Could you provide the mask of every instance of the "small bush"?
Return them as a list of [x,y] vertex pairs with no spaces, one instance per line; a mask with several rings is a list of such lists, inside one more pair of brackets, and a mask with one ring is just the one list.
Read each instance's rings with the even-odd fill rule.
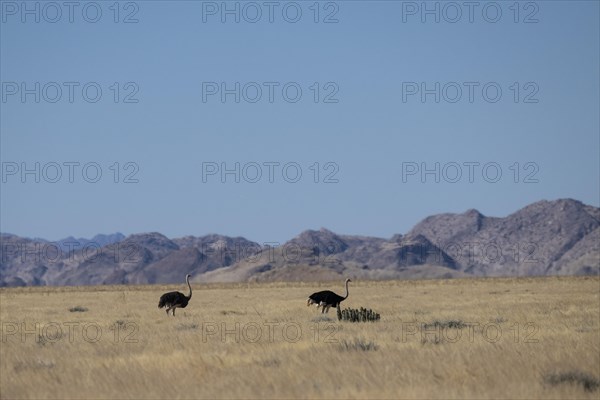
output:
[[68,311],[73,312],[84,312],[88,311],[88,309],[84,307],[80,306],[76,306],[68,309],[70,310]]
[[380,315],[372,310],[361,307],[360,309],[355,309],[347,308],[342,310],[338,307],[337,312],[338,320],[342,321],[357,322],[374,322],[380,320]]
[[346,341],[344,338],[339,344],[340,350],[345,351],[375,351],[379,348],[375,343],[371,341],[367,341],[364,339],[354,339],[354,341]]
[[597,390],[600,386],[600,381],[592,376],[587,374],[580,371],[570,371],[556,374],[550,374],[545,377],[545,381],[550,384],[554,386],[562,384],[574,384],[583,386],[584,390],[590,392]]

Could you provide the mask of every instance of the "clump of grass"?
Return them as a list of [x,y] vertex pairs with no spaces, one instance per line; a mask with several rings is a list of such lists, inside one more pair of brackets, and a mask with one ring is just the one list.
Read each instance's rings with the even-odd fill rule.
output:
[[333,319],[329,317],[324,315],[320,315],[312,319],[311,322],[317,323],[322,322],[332,322],[333,320]]
[[38,334],[37,339],[37,344],[40,346],[45,346],[47,342],[47,341],[44,335],[42,335]]
[[76,306],[69,308],[70,313],[71,312],[84,312],[88,311],[88,309],[82,306]]
[[468,326],[467,324],[460,320],[445,320],[447,321],[434,320],[433,322],[424,324],[423,327],[425,329],[439,328],[440,329],[462,329]]
[[589,392],[596,391],[600,386],[600,381],[596,378],[580,371],[570,371],[566,372],[552,374],[545,375],[545,381],[551,385],[554,386],[562,384],[580,385],[583,386],[584,390]]
[[190,323],[188,324],[184,323],[180,323],[182,324],[178,324],[176,327],[177,330],[195,330],[200,326],[196,323]]
[[348,341],[344,339],[339,344],[340,350],[345,351],[375,351],[379,348],[376,343],[372,341],[367,341],[364,339],[359,339],[355,338],[354,341]]
[[39,368],[52,368],[55,366],[55,362],[54,361],[42,360],[37,360],[36,363],[36,367]]
[[421,342],[423,345],[430,343],[435,345],[443,343],[443,340],[439,337],[436,335],[432,338],[431,338],[427,336],[422,337]]
[[238,311],[230,310],[222,310],[220,313],[223,315],[244,315],[247,313]]
[[374,322],[380,320],[380,315],[372,310],[361,307],[360,309],[355,309],[347,308],[342,310],[338,307],[337,312],[338,320],[342,321],[357,322]]
[[279,359],[271,358],[270,359],[264,360],[259,362],[259,365],[269,368],[272,367],[278,367],[281,365],[281,361]]

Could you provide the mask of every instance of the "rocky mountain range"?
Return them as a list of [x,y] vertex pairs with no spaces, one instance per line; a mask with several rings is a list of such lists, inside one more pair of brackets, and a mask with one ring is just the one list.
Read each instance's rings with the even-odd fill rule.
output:
[[388,239],[337,234],[326,229],[304,231],[281,246],[263,245],[243,238],[218,235],[192,236],[170,239],[159,233],[99,235],[89,240],[69,238],[54,242],[5,234],[0,235],[0,286],[181,283],[186,273],[191,273],[195,282],[286,281],[330,280],[348,277],[363,279],[402,279],[492,276],[514,276],[598,274],[600,270],[600,209],[571,199],[533,203],[503,218],[484,216],[475,209],[459,214],[440,214],[427,217],[405,234],[397,234]]

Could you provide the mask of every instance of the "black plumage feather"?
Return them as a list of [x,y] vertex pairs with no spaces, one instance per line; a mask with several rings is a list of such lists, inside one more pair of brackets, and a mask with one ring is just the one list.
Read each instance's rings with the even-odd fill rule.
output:
[[340,303],[345,300],[348,296],[348,283],[352,281],[350,279],[346,279],[345,285],[346,287],[346,295],[347,296],[343,297],[329,290],[322,291],[313,293],[309,297],[308,306],[312,303],[317,304],[317,308],[321,306],[322,307],[322,312],[327,312],[330,307],[339,307]]
[[337,307],[338,304],[342,302],[345,298],[329,290],[317,292],[308,297],[317,304],[324,303],[333,307]]
[[188,304],[189,300],[187,296],[180,292],[175,291],[173,292],[166,293],[161,296],[159,301],[158,308],[168,307],[168,308],[176,305],[180,308],[185,308]]
[[186,274],[186,282],[188,286],[189,290],[189,295],[187,296],[180,292],[176,291],[166,293],[161,296],[159,300],[158,308],[166,307],[167,316],[171,310],[173,316],[175,316],[175,308],[186,308],[192,296],[192,290],[191,286],[189,282],[190,274]]

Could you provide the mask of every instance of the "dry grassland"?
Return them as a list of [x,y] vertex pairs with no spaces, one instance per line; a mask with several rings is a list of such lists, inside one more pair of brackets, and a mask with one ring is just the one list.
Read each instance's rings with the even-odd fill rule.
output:
[[0,398],[96,399],[259,398],[536,398],[598,398],[600,370],[600,280],[597,276],[572,278],[536,278],[353,282],[344,307],[368,307],[381,314],[381,320],[373,323],[338,323],[334,308],[325,317],[305,303],[311,292],[328,288],[343,294],[342,283],[296,283],[195,285],[190,305],[172,317],[156,307],[160,294],[172,290],[186,291],[186,286],[116,286],[60,288],[17,288],[0,290],[0,320],[3,328],[0,346]]

